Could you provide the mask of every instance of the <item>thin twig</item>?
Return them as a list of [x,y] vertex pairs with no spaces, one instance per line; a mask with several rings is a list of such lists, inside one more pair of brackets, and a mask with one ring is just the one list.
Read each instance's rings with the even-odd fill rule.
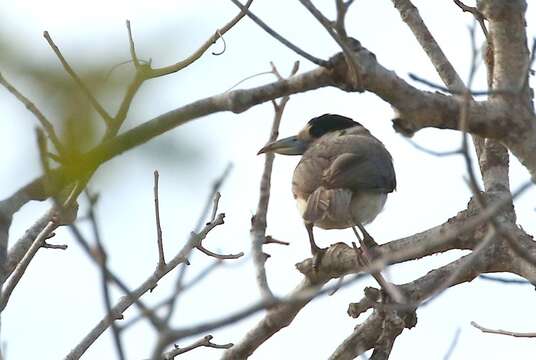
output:
[[496,334],[510,336],[514,337],[531,338],[536,338],[536,332],[515,332],[499,329],[494,329],[486,328],[480,325],[473,321],[470,324],[474,327],[480,330],[485,333]]
[[[307,302],[319,297],[331,293],[336,286],[327,286],[321,289],[317,286],[300,287],[290,295],[282,298],[262,299],[234,313],[229,314],[221,318],[185,328],[174,329],[161,338],[153,354],[152,359],[158,359],[163,350],[167,345],[180,339],[223,327],[224,326],[235,323],[240,320],[248,317],[264,309],[273,308],[276,306],[281,306],[298,303]],[[365,274],[356,274],[349,279],[341,283],[339,287],[342,288],[349,286],[354,283],[365,278]],[[372,271],[380,264],[372,263],[370,269],[364,269],[364,271]]]
[[42,245],[42,248],[49,249],[66,250],[68,247],[68,245],[64,244],[50,244],[45,241]]
[[291,244],[288,242],[276,239],[269,235],[267,235],[264,240],[263,244],[278,244],[288,246]]
[[144,67],[146,65],[142,65],[137,70],[134,77],[128,87],[126,91],[122,101],[113,119],[111,124],[108,128],[104,137],[104,141],[110,139],[116,135],[123,124],[128,114],[129,109],[136,94],[139,89],[143,83],[147,78],[146,71]]
[[[106,268],[106,277],[112,282],[127,296],[125,296],[131,303],[129,304],[136,304],[142,314],[148,319],[155,329],[162,331],[168,330],[166,326],[156,315],[153,311],[146,306],[140,298],[141,295],[137,297],[136,290],[132,291],[127,286],[118,276],[113,273],[110,269]],[[95,264],[100,265],[100,256],[89,244],[75,224],[69,225],[69,227],[74,236],[86,254]],[[113,315],[111,318],[119,319],[121,315],[121,312],[117,312],[115,308],[111,310]],[[105,318],[107,322],[111,319]],[[150,290],[154,288],[157,285],[154,285]]]
[[206,347],[220,349],[227,349],[231,348],[234,344],[233,343],[221,344],[216,344],[212,342],[213,336],[212,335],[208,335],[188,346],[181,348],[175,344],[175,349],[174,349],[163,354],[162,358],[165,360],[171,360],[175,358],[175,357],[179,355],[195,349],[199,347]]
[[165,265],[165,261],[163,245],[162,232],[160,220],[159,199],[159,174],[156,169],[154,172],[154,199],[155,215],[157,236],[158,256],[158,268],[162,269]]
[[[251,230],[252,242],[252,250],[254,262],[256,270],[257,280],[263,298],[272,298],[273,294],[268,284],[265,267],[266,257],[263,251],[262,247],[266,240],[267,214],[270,196],[271,176],[275,156],[271,153],[266,153],[265,159],[264,168],[260,183],[260,194],[256,212],[253,218]],[[277,139],[280,124],[286,104],[289,100],[289,96],[284,96],[279,103],[274,103],[274,117],[272,127],[268,141],[271,142]],[[299,69],[299,62],[295,62],[294,66],[289,76],[293,76]],[[277,78],[281,78],[281,75],[273,63],[271,63],[272,69]]]
[[478,278],[481,279],[488,281],[496,282],[504,284],[517,285],[529,285],[534,286],[534,284],[533,284],[527,280],[523,279],[511,279],[494,276],[482,274]]
[[121,314],[112,313],[111,297],[110,293],[107,260],[107,255],[102,243],[99,229],[94,210],[95,202],[91,200],[95,197],[90,196],[88,191],[85,192],[88,194],[89,202],[88,218],[90,222],[96,246],[96,252],[95,256],[101,272],[101,284],[106,313],[109,318],[115,348],[119,359],[124,360],[125,359],[125,355],[120,332],[115,321],[123,318]]
[[[402,304],[406,302],[405,296],[402,293],[395,285],[385,280],[385,279],[381,273],[381,271],[373,271],[370,273],[380,286],[391,298],[391,299],[397,303]],[[354,241],[352,242],[352,246],[354,250],[357,257],[365,260],[365,265],[367,265],[372,261],[372,257],[370,256],[369,251],[354,227],[351,227],[355,235],[359,240],[361,247],[361,252]],[[377,260],[381,262],[381,259]]]
[[52,212],[49,220],[47,224],[32,243],[26,252],[24,256],[16,266],[8,281],[3,288],[0,297],[0,313],[4,310],[7,305],[13,291],[24,274],[27,268],[34,257],[43,244],[50,236],[64,221],[61,216],[66,210],[71,208],[75,204],[78,193],[78,184],[76,184],[66,199],[63,204],[58,204],[57,211]]
[[213,221],[207,223],[205,227],[202,231],[198,233],[192,232],[191,235],[195,248],[207,255],[215,258],[220,260],[233,259],[238,259],[244,255],[243,251],[236,254],[221,254],[215,253],[205,248],[203,244],[203,241],[210,230],[219,225],[224,224],[224,220],[225,214],[221,213],[215,217]]
[[469,255],[464,256],[464,262],[459,265],[444,281],[435,285],[429,295],[428,299],[420,304],[420,308],[429,304],[439,297],[444,291],[453,285],[456,281],[472,264],[477,263],[480,257],[489,247],[496,238],[497,235],[493,228],[489,227],[488,231],[484,237]]
[[362,92],[363,84],[361,73],[362,72],[361,67],[354,53],[354,51],[348,43],[348,38],[343,35],[347,32],[340,33],[334,32],[333,23],[322,14],[314,5],[310,0],[299,0],[302,4],[318,21],[325,29],[328,33],[337,43],[341,48],[345,58],[350,74],[352,84],[355,89]]
[[22,260],[17,266],[14,271],[8,282],[7,282],[2,290],[2,293],[0,297],[0,312],[2,312],[6,307],[13,291],[22,277],[31,261],[39,249],[48,237],[50,233],[54,231],[58,227],[58,223],[55,221],[50,221],[34,241]]
[[213,221],[216,219],[218,207],[219,207],[219,202],[221,198],[221,193],[218,191],[216,191],[214,196],[213,205],[213,209],[211,217],[211,221]]
[[246,81],[256,77],[264,75],[273,74],[273,71],[266,71],[258,73],[246,77],[242,79],[236,83],[224,92],[226,93],[232,90],[238,86]]
[[[180,71],[194,62],[198,59],[219,39],[228,31],[236,25],[245,15],[245,11],[241,9],[241,12],[237,15],[223,27],[216,30],[213,35],[202,44],[196,51],[186,58],[172,65],[159,68],[150,69],[148,73],[148,77],[153,78],[162,76]],[[251,4],[253,0],[248,0],[246,4],[242,6],[247,10]]]
[[348,1],[340,0],[336,0],[335,3],[336,3],[337,17],[335,23],[335,28],[337,32],[341,37],[346,38],[347,36],[345,25],[345,19],[347,12],[349,8],[352,4],[354,0],[346,0]]
[[[194,228],[194,233],[200,233],[202,226],[207,224],[207,218],[209,215],[212,206],[212,212],[211,221],[215,221],[217,213],[214,209],[220,203],[215,201],[220,189],[231,172],[233,167],[232,163],[228,163],[221,175],[213,181],[210,191],[200,215]],[[167,312],[163,317],[166,324],[170,322],[176,307],[176,303],[179,297],[178,295],[183,288],[182,282],[186,275],[187,266],[183,266],[179,272],[176,279],[174,292],[177,296],[171,296],[167,302],[168,305]],[[189,252],[186,256],[187,259],[191,257]],[[190,241],[192,235],[190,234]]]
[[241,4],[238,0],[231,0],[234,4],[247,14],[247,16],[266,32],[271,36],[288,48],[311,62],[317,65],[328,68],[330,67],[330,63],[327,61],[316,57],[310,54],[297,46],[285,38],[270,27],[253,13],[245,6]]
[[536,37],[533,38],[532,46],[530,52],[530,57],[528,62],[527,63],[525,71],[523,73],[525,74],[521,80],[518,88],[518,92],[522,92],[528,85],[529,77],[531,73],[531,67],[535,60],[536,56]]
[[[207,267],[200,272],[185,284],[183,286],[181,281],[181,287],[176,287],[172,293],[165,299],[161,301],[152,307],[151,311],[154,313],[165,306],[169,306],[172,301],[176,301],[181,294],[191,288],[198,284],[209,275],[216,269],[224,263],[224,261],[216,260]],[[131,318],[130,318],[124,322],[121,328],[121,332],[122,331],[126,330],[141,320],[145,318],[145,313],[141,313]]]
[[196,248],[200,251],[208,256],[213,257],[220,260],[228,260],[237,259],[243,256],[244,254],[245,253],[241,252],[234,254],[221,254],[215,253],[207,249],[202,245],[197,245]]
[[65,155],[65,149],[58,137],[56,133],[52,124],[40,110],[26,97],[21,93],[10,83],[5,79],[0,72],[0,83],[24,105],[37,119],[43,127],[48,137],[58,152],[60,157],[60,158]]
[[437,151],[429,149],[420,145],[411,139],[412,138],[403,137],[407,142],[415,148],[423,152],[433,156],[442,157],[450,156],[455,155],[460,155],[461,153],[461,149],[454,150],[450,151]]
[[485,19],[483,14],[475,7],[468,6],[463,3],[462,1],[458,0],[453,0],[456,5],[465,12],[469,12],[469,13],[473,14],[474,18],[478,21],[483,32],[487,40],[488,36],[488,32],[484,21]]
[[452,339],[448,349],[443,358],[443,360],[449,360],[451,357],[458,343],[460,336],[461,332],[461,328],[457,328],[455,333]]
[[129,41],[129,47],[130,51],[131,59],[136,69],[140,69],[140,62],[137,56],[135,48],[135,45],[132,34],[130,20],[126,20],[126,24]]
[[[423,78],[413,73],[409,73],[408,76],[413,80],[428,86],[432,88],[449,94],[456,95],[463,95],[467,90],[458,90],[450,89],[442,85],[437,84],[433,82]],[[490,89],[488,90],[470,90],[469,93],[472,96],[479,96],[502,95],[511,95],[516,93],[518,89]]]
[[95,109],[103,119],[108,127],[110,126],[113,120],[112,118],[93,95],[87,86],[76,73],[69,64],[66,60],[57,46],[52,39],[47,30],[42,34],[60,61],[66,71],[86,96]]

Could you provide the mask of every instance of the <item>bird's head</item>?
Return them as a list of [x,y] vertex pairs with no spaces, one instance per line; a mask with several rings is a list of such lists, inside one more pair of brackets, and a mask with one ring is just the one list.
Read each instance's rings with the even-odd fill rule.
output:
[[258,154],[267,153],[275,153],[285,155],[302,155],[314,141],[331,132],[362,125],[349,118],[335,114],[325,114],[311,119],[301,131],[297,135],[285,138],[266,144],[263,148],[259,150]]

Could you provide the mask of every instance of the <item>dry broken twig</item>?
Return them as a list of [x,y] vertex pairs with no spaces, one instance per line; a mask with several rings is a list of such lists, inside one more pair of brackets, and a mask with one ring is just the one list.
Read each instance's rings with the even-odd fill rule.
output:
[[24,105],[37,119],[40,123],[45,131],[48,137],[56,149],[58,153],[60,158],[66,154],[65,149],[59,138],[56,133],[54,128],[52,124],[42,112],[36,107],[34,103],[16,89],[12,84],[7,81],[0,72],[0,83]]
[[165,265],[165,259],[163,247],[162,231],[161,226],[160,220],[159,197],[159,174],[156,169],[154,172],[154,198],[155,216],[157,236],[158,258],[158,268],[163,268]]
[[331,66],[329,62],[325,60],[316,57],[310,54],[303,50],[275,31],[259,18],[245,6],[241,4],[238,0],[231,0],[234,4],[247,14],[248,17],[267,33],[285,46],[293,51],[297,54],[301,56],[315,64],[326,68]]
[[532,338],[536,338],[536,332],[516,332],[499,329],[492,329],[484,327],[480,325],[473,321],[472,320],[471,325],[474,327],[480,330],[485,333],[504,335],[513,337]]
[[182,354],[200,347],[205,347],[219,349],[227,349],[233,346],[233,343],[221,344],[216,344],[212,342],[213,337],[212,335],[208,335],[188,346],[181,348],[178,345],[174,345],[175,349],[169,351],[163,354],[162,359],[166,360],[170,360],[175,359],[175,357]]

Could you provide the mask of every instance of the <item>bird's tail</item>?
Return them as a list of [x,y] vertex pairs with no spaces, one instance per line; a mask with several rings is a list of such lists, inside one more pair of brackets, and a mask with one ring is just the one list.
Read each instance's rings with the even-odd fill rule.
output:
[[347,189],[327,189],[323,187],[318,187],[310,196],[307,201],[307,205],[303,217],[306,222],[315,223],[319,222],[327,218],[336,219],[343,219],[351,216],[350,206],[352,198],[352,192]]

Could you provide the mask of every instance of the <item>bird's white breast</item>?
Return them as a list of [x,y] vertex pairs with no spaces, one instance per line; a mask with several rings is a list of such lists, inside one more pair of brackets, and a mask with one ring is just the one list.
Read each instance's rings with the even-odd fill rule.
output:
[[354,219],[358,220],[362,224],[367,224],[374,220],[377,215],[381,212],[385,204],[387,197],[387,193],[381,193],[363,192],[358,194],[354,194],[351,204],[351,208],[352,214]]

